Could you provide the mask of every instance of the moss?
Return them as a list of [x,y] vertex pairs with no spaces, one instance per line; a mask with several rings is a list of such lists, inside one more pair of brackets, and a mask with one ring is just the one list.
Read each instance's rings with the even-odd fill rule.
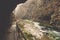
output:
[[57,35],[53,32],[51,31],[47,33],[49,34],[45,36],[47,36],[53,40],[60,40],[60,36]]
[[33,40],[33,38],[32,34],[24,33],[25,38],[28,40]]
[[51,40],[51,38],[50,38],[46,35],[45,35],[40,39],[43,40]]
[[18,23],[19,28],[25,28],[23,26],[25,25],[19,24]]

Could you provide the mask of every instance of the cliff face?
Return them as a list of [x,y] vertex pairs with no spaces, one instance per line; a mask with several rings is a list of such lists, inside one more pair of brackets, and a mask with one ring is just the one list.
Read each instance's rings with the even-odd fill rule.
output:
[[[21,5],[19,4],[19,5],[18,4],[16,8],[14,13],[15,13],[16,18],[20,19],[21,18],[21,19],[29,19],[29,20],[37,21],[40,22],[42,25],[47,26],[48,25],[48,26],[53,26],[57,28],[60,28],[60,0],[27,0],[25,3],[22,3]],[[17,9],[18,8],[18,9]],[[17,10],[18,10],[18,11]]]
[[[18,21],[17,23],[18,31],[17,29],[18,33],[18,39],[25,40],[60,40],[60,34],[59,36],[60,32],[60,0],[28,0],[24,3],[18,4],[16,8],[13,12],[15,16]],[[21,21],[21,19],[22,19],[22,20]],[[36,24],[36,22],[37,22],[37,23]],[[19,32],[19,30],[20,30],[20,31]],[[57,30],[57,31],[56,32],[56,30]],[[59,31],[59,32],[58,33],[58,31]]]

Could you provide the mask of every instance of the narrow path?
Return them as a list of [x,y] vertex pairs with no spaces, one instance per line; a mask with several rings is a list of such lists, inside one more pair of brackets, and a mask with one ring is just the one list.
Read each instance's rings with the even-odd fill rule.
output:
[[13,24],[12,24],[11,28],[8,30],[7,35],[7,39],[10,40],[17,40],[17,34],[16,27],[16,23],[15,23]]

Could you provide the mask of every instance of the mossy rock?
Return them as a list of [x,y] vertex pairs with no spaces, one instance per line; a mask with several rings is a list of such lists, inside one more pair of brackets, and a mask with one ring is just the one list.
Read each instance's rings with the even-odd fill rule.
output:
[[40,39],[43,40],[53,40],[50,38],[46,35],[45,35]]

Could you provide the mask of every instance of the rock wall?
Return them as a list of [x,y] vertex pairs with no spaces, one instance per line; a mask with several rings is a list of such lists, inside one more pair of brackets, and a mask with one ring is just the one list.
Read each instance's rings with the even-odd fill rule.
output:
[[[56,27],[56,29],[59,29],[60,28],[60,11],[59,10],[60,10],[60,0],[28,0],[24,3],[22,5],[19,4],[19,5],[17,5],[17,8],[16,8],[17,10],[15,10],[15,16],[16,16],[16,18],[18,18],[18,19],[28,19],[29,20],[37,21],[43,24],[42,25],[47,26],[48,25],[48,26],[53,26]],[[17,9],[18,7],[19,6],[19,9]],[[18,10],[18,11],[17,10]]]

